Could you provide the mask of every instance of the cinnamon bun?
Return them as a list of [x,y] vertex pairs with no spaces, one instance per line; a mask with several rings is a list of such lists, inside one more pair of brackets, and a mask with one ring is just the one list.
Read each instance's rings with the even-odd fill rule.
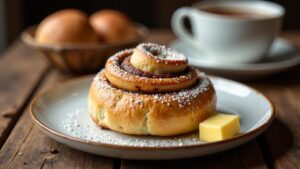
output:
[[185,133],[197,130],[199,123],[214,114],[216,106],[216,97],[214,88],[210,80],[205,74],[194,69],[188,66],[186,57],[162,46],[154,44],[141,44],[137,48],[128,50],[121,51],[110,58],[107,62],[104,69],[96,75],[91,85],[88,99],[89,111],[91,116],[95,123],[104,128],[108,128],[115,131],[127,134],[144,135],[171,136]]

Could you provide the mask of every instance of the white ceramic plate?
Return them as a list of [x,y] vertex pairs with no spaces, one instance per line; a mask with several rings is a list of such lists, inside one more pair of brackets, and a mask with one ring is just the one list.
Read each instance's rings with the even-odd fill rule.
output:
[[226,112],[239,115],[241,124],[241,134],[231,139],[224,141],[209,143],[198,140],[198,132],[188,134],[175,137],[132,136],[118,133],[110,130],[104,130],[95,125],[90,118],[87,111],[87,96],[92,77],[86,77],[63,83],[43,93],[35,98],[30,107],[32,117],[35,123],[48,135],[59,142],[80,150],[95,154],[112,157],[132,159],[170,159],[185,158],[210,154],[226,150],[242,144],[252,139],[264,131],[270,124],[274,117],[274,110],[272,105],[264,95],[242,84],[232,81],[215,77],[211,77],[217,93],[217,107],[219,111]]
[[184,53],[189,59],[189,64],[199,68],[205,72],[216,75],[238,79],[249,79],[258,78],[287,70],[299,64],[300,62],[300,54],[296,48],[288,41],[281,38],[277,38],[272,46],[268,56],[259,62],[255,63],[239,64],[214,63],[207,61],[205,54],[199,50],[194,47],[187,44],[179,40],[172,42],[169,46],[175,50],[179,52]]

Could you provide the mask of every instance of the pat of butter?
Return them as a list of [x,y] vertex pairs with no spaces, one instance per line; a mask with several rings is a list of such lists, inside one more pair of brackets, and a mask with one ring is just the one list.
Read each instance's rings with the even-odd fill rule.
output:
[[209,142],[225,140],[226,139],[231,138],[239,133],[240,129],[239,117],[236,115],[221,114],[217,114],[207,119],[199,124],[199,132],[200,140],[203,140]]

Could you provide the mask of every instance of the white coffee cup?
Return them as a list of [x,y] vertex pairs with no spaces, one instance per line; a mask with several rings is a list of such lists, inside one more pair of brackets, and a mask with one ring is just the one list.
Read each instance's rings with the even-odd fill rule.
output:
[[[285,11],[283,7],[277,4],[265,1],[240,1],[210,1],[197,3],[191,7],[183,7],[178,9],[173,15],[171,22],[172,28],[176,35],[183,41],[199,49],[206,56],[208,61],[226,63],[246,63],[258,61],[264,57],[268,52],[274,39],[278,34],[281,27],[281,21]],[[230,16],[212,12],[204,11],[211,8],[227,10],[228,11],[240,11],[241,15]],[[190,20],[191,28],[191,34],[184,25],[184,18],[188,18]],[[243,12],[248,13],[250,16],[242,16]],[[249,14],[256,14],[252,16]]]

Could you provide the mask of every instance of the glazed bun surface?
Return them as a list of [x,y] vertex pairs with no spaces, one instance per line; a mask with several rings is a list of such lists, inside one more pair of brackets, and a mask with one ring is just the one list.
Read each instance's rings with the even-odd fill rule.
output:
[[[158,77],[163,74],[153,74],[149,72],[144,72],[146,73],[154,75],[149,77],[137,75],[129,72],[131,71],[122,66],[121,61],[123,64],[125,59],[130,56],[132,57],[137,51],[126,50],[114,56],[107,60],[105,67],[105,75],[108,80],[116,87],[126,90],[131,91],[141,91],[147,93],[167,92],[171,92],[180,90],[185,89],[192,86],[197,80],[197,72],[193,69],[188,69],[183,73],[176,75],[167,77],[161,78],[153,78],[153,77]],[[138,69],[132,65],[128,65],[130,69],[130,68],[139,70],[143,72],[143,70]],[[160,64],[159,62],[155,64]],[[132,60],[132,58],[129,59]],[[163,68],[163,66],[160,67]],[[169,63],[172,64],[174,63]]]
[[135,27],[128,17],[122,13],[114,10],[104,9],[106,10],[101,10],[93,14],[90,18],[90,23],[98,35],[99,40],[101,40],[105,42],[115,42],[132,38],[134,38],[136,35]]
[[212,84],[206,76],[200,75],[201,80],[196,83],[194,87],[178,92],[159,94],[148,94],[128,92],[113,87],[109,82],[102,71],[95,78],[91,86],[88,99],[89,110],[92,118],[95,123],[104,128],[108,128],[121,133],[139,135],[171,136],[191,132],[197,130],[199,123],[214,114],[215,110],[216,100],[215,92]]
[[[96,75],[91,85],[88,98],[88,102],[89,112],[94,122],[101,127],[106,128],[122,133],[140,135],[172,136],[191,132],[197,130],[200,122],[215,114],[216,106],[216,94],[212,83],[206,75],[188,66],[186,57],[169,49],[164,46],[149,43],[140,45],[134,49],[124,50],[109,58],[106,63],[105,68]],[[141,60],[146,60],[147,64],[143,64]],[[138,50],[141,46],[146,47],[141,50]],[[132,58],[137,60],[132,62]]]
[[146,72],[149,72],[157,74],[170,73],[176,73],[181,72],[185,70],[187,66],[187,59],[183,54],[179,54],[170,50],[164,46],[161,46],[156,44],[146,43],[142,43],[135,48],[133,53],[130,59],[130,62],[133,66]]
[[84,12],[74,9],[66,9],[54,13],[46,17],[38,26],[36,31],[35,36],[36,41],[43,43],[52,44],[57,44],[76,43],[97,42],[97,35],[89,23],[88,16]]

